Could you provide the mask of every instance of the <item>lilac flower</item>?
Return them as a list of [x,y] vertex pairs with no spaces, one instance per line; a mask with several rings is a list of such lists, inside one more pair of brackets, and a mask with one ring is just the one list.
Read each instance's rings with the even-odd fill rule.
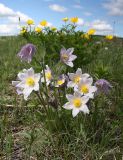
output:
[[29,43],[23,46],[18,54],[18,56],[19,56],[21,60],[27,61],[29,64],[32,60],[32,58],[36,51],[36,48],[33,44]]
[[102,94],[100,93],[107,94],[108,94],[110,90],[112,87],[112,86],[107,80],[103,79],[100,79],[95,82],[95,86],[97,87],[97,94]]
[[74,50],[74,48],[70,48],[66,50],[65,48],[62,48],[60,52],[60,58],[62,62],[71,67],[73,67],[73,62],[71,61],[73,61],[78,57],[76,55],[72,55],[72,54]]

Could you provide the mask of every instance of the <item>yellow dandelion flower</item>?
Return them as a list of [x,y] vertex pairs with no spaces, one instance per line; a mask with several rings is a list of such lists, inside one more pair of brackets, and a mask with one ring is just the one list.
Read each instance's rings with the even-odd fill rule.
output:
[[39,33],[43,30],[39,27],[36,27],[35,30],[35,32]]
[[106,35],[106,39],[108,40],[112,40],[114,38],[113,35]]
[[67,17],[63,18],[62,17],[62,21],[66,22],[70,19]]
[[20,32],[20,34],[23,34],[27,32],[27,30],[25,26],[22,26]]
[[33,25],[34,23],[35,22],[31,19],[28,19],[27,22],[28,25]]
[[40,25],[44,27],[46,27],[48,24],[49,23],[45,20],[44,20],[40,22]]
[[55,27],[51,27],[52,32],[53,31],[56,31],[58,29]]
[[21,29],[20,34],[23,34],[27,32],[26,30],[22,30]]
[[90,38],[89,34],[88,33],[84,33],[86,34],[81,35],[81,38],[84,38],[89,40]]
[[78,17],[73,17],[69,19],[71,20],[70,21],[73,23],[77,23],[78,21]]
[[95,35],[93,34],[97,31],[95,29],[92,29],[88,30],[87,34],[88,32],[88,35]]

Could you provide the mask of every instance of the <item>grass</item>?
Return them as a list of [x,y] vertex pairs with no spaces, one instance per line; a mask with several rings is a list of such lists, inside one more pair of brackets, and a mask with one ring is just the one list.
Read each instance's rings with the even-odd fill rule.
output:
[[[48,160],[121,160],[123,157],[123,43],[122,39],[116,39],[110,42],[104,42],[94,60],[90,63],[84,66],[81,66],[84,70],[95,76],[95,78],[104,78],[110,81],[113,86],[112,93],[108,96],[100,97],[91,104],[91,113],[88,115],[79,114],[78,118],[73,119],[70,112],[61,110],[58,117],[52,108],[50,112],[51,117],[48,120],[43,113],[41,108],[35,95],[30,95],[33,97],[33,101],[30,100],[25,102],[21,96],[17,96],[15,90],[11,85],[11,81],[16,79],[17,73],[24,68],[29,68],[26,63],[21,63],[16,54],[26,42],[22,37],[0,37],[0,80],[1,78],[0,87],[0,155],[0,159],[14,159],[18,160],[20,159],[29,160],[27,159]],[[108,50],[104,49],[108,46]]]

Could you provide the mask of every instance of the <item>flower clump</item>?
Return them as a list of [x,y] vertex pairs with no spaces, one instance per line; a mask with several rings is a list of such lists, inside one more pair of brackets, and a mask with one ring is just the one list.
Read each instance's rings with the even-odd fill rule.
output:
[[[88,73],[83,73],[82,69],[78,66],[74,66],[74,62],[77,62],[77,56],[75,52],[73,47],[67,49],[64,47],[62,47],[59,54],[59,62],[54,67],[55,60],[49,64],[53,64],[53,66],[47,65],[45,63],[45,56],[43,56],[40,63],[35,57],[34,59],[37,64],[36,68],[38,69],[38,73],[34,74],[34,70],[32,67],[29,69],[25,69],[17,75],[17,81],[13,81],[12,83],[16,88],[18,95],[22,94],[27,101],[29,97],[32,92],[37,94],[42,106],[46,109],[52,104],[55,109],[59,107],[63,108],[67,110],[72,110],[72,116],[75,117],[79,112],[83,112],[85,114],[89,114],[90,110],[90,105],[94,99],[99,94],[108,94],[112,87],[108,81],[104,79],[100,79],[95,82],[92,76]],[[66,17],[61,19],[66,23],[61,30],[53,26],[48,26],[52,24],[43,19],[37,27],[33,26],[34,25],[34,21],[30,19],[27,22],[27,27],[23,27],[20,33],[28,36],[26,37],[32,36],[40,38],[42,36],[44,40],[44,44],[46,43],[45,39],[47,34],[52,38],[55,35],[60,36],[60,40],[64,37],[62,36],[67,34],[72,35],[71,38],[73,37],[76,28],[80,19],[78,17],[74,17],[70,18]],[[18,57],[22,60],[20,61],[25,61],[29,63],[32,61],[37,49],[35,45],[31,43],[24,45],[18,54]],[[80,38],[85,39],[84,47],[88,48],[88,43],[87,41],[92,39],[93,35],[95,35],[96,31],[94,28],[90,28],[87,32],[78,32],[81,34],[77,34]],[[113,35],[107,35],[105,39],[111,40],[113,39]],[[77,45],[80,45],[79,41],[76,41]],[[78,52],[80,47],[77,47]],[[33,38],[29,40],[32,42]],[[68,46],[67,42],[65,45]],[[78,53],[78,57],[81,58],[79,55]],[[26,34],[29,33],[29,36]],[[33,63],[29,64],[32,65]],[[51,42],[52,45],[52,39]]]
[[[105,80],[98,80],[93,86],[93,78],[87,73],[82,73],[81,67],[80,69],[79,67],[75,73],[63,73],[57,77],[56,77],[54,72],[48,65],[42,66],[42,71],[39,71],[41,72],[35,74],[33,68],[27,69],[25,69],[21,72],[19,72],[17,81],[13,81],[12,84],[16,87],[18,95],[22,94],[24,95],[24,99],[27,100],[30,94],[33,92],[44,94],[47,98],[43,101],[47,101],[48,104],[47,97],[48,99],[51,98],[46,96],[49,96],[50,89],[51,89],[53,93],[57,94],[57,91],[54,92],[54,90],[58,89],[58,93],[60,88],[65,87],[65,91],[66,91],[63,96],[57,97],[59,98],[64,97],[64,95],[65,93],[66,94],[66,98],[68,101],[66,104],[62,105],[64,109],[71,110],[72,110],[72,114],[74,118],[79,112],[83,112],[84,114],[88,114],[89,112],[88,103],[90,99],[94,99],[95,92],[97,92],[99,88],[103,90],[104,92],[108,92],[108,89],[111,87],[109,83]],[[68,49],[62,48],[60,52],[60,60],[62,64],[61,65],[67,64],[65,65],[72,67],[74,66],[73,62],[77,57],[78,56],[74,55],[73,56],[74,48],[70,48]],[[34,45],[32,44],[28,44],[23,47],[22,48],[18,55],[22,60],[26,60],[27,62],[31,62],[32,58],[35,53],[36,50]],[[45,103],[43,102],[42,104],[46,104],[46,102]],[[44,89],[46,91],[43,93]],[[60,103],[56,103],[59,104],[60,106]],[[64,102],[64,98],[63,99]]]

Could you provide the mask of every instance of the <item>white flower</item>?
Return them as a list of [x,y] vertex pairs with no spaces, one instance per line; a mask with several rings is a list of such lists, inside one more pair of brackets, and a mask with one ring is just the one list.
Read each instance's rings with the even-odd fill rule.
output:
[[[45,72],[45,77],[43,77],[41,78],[41,82],[45,82],[45,78],[46,80],[46,85],[48,86],[50,83],[52,79],[52,74],[51,70],[47,64],[46,67],[46,68],[44,72]],[[42,73],[43,75],[43,70]]]
[[74,48],[70,48],[68,49],[62,48],[60,52],[60,58],[62,62],[71,67],[73,67],[73,62],[77,57],[78,56],[74,55],[73,56]]
[[27,100],[28,96],[30,95],[33,90],[36,91],[40,90],[39,89],[39,83],[40,77],[40,73],[35,74],[33,68],[29,68],[31,69],[24,69],[22,73],[21,71],[18,75],[18,81],[12,81],[12,84],[17,88],[17,92],[18,94],[22,94],[24,95],[24,99]]
[[78,113],[82,111],[84,114],[89,114],[89,110],[86,104],[88,102],[89,98],[90,97],[84,96],[80,96],[82,95],[78,92],[75,92],[74,95],[69,95],[71,94],[66,95],[66,97],[68,100],[68,102],[62,107],[69,110],[72,110],[72,114],[74,118]]
[[74,91],[77,91],[81,93],[81,95],[84,95],[90,97],[88,98],[93,98],[94,96],[94,92],[98,91],[97,90],[97,87],[93,86],[92,87],[93,79],[92,78],[89,78],[85,79],[81,79],[81,80],[78,85],[78,87],[77,85],[74,89]]
[[67,85],[67,87],[76,87],[79,83],[81,80],[81,79],[85,79],[89,77],[90,75],[86,73],[84,74],[82,74],[82,71],[79,67],[76,72],[77,73],[68,73],[69,78],[70,80]]

